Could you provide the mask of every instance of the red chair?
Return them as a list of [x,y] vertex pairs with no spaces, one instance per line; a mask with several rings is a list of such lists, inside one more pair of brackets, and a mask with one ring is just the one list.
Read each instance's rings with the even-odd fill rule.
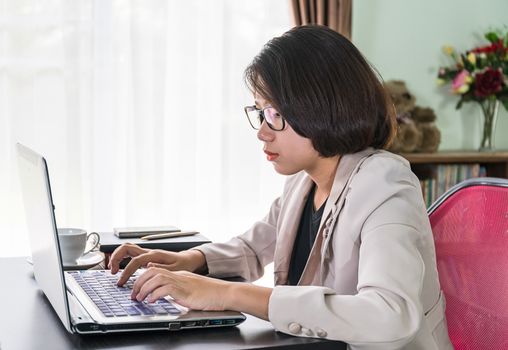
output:
[[469,349],[508,350],[508,179],[478,178],[464,181],[447,191],[429,208],[428,212],[435,240],[437,264],[441,286],[446,298],[446,314],[449,335],[455,349]]

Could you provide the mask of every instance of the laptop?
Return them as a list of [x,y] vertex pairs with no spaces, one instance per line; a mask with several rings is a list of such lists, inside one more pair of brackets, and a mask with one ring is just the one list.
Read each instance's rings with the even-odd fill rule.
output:
[[157,330],[168,330],[172,331],[185,329],[235,326],[243,322],[246,318],[242,313],[231,311],[218,312],[190,310],[176,303],[168,296],[153,303],[130,301],[130,291],[136,277],[143,272],[139,271],[122,287],[117,287],[116,282],[119,275],[113,275],[107,270],[64,271],[59,243],[47,163],[43,157],[29,148],[17,143],[17,154],[19,173],[29,233],[35,279],[68,332],[81,334]]

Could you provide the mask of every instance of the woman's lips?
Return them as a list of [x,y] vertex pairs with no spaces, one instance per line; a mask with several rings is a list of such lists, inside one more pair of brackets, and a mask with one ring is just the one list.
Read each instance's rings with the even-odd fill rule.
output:
[[264,152],[267,156],[267,160],[270,161],[274,161],[279,155],[280,154],[270,152],[266,150]]

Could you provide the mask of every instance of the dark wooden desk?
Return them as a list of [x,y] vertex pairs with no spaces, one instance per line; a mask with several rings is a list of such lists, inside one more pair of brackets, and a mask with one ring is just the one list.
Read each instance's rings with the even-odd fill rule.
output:
[[221,349],[314,349],[312,350],[331,349],[337,350],[346,349],[345,343],[309,338],[294,337],[275,331],[270,323],[250,316],[244,323],[237,327],[218,329],[188,330],[177,332],[154,332],[80,336],[68,333],[63,326],[43,293],[39,290],[33,275],[31,266],[27,263],[25,258],[0,258],[0,275],[2,279],[0,290],[0,295],[3,305],[0,311],[0,350],[36,349],[61,350],[76,349],[162,349],[195,350],[204,349],[208,350]]

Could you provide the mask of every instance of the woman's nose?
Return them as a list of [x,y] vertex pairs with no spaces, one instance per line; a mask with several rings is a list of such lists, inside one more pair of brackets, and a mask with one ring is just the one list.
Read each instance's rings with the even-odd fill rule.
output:
[[266,121],[263,121],[257,133],[257,137],[260,141],[267,142],[272,142],[275,137],[275,132],[271,129],[267,125]]

